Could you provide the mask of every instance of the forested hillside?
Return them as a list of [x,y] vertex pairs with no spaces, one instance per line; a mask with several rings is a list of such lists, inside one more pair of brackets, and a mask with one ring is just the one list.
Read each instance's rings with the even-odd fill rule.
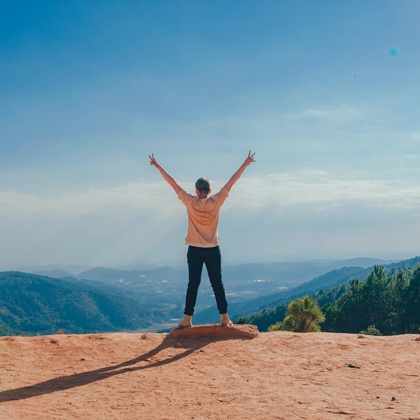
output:
[[[365,269],[361,267],[342,267],[344,268],[334,270],[317,277],[296,287],[242,302],[237,302],[229,303],[229,312],[232,317],[244,319],[249,318],[253,320],[252,322],[265,330],[271,324],[269,319],[264,320],[258,312],[260,311],[264,314],[269,313],[270,317],[276,318],[283,313],[283,304],[303,295],[315,293],[322,289],[330,288],[347,283],[352,278],[365,272]],[[201,322],[217,313],[216,309],[212,306],[204,310],[198,311],[195,317],[196,322]],[[278,310],[280,315],[272,314]],[[256,320],[261,320],[261,326]]]
[[159,315],[152,308],[123,296],[100,290],[84,285],[72,284],[62,280],[19,272],[1,272],[0,277],[0,334],[22,333],[27,334],[44,334],[55,333],[60,329],[67,333],[83,333],[87,332],[132,330],[146,327],[152,323],[160,320]]
[[[359,278],[352,278],[349,282],[331,289],[323,289],[310,296],[317,301],[325,316],[325,321],[322,325],[322,331],[356,333],[369,331],[373,333],[387,335],[420,332],[420,274],[419,257],[396,264],[392,264],[385,267],[377,266],[358,275]],[[238,323],[251,323],[257,325],[261,331],[267,330],[269,326],[284,320],[290,300],[281,304],[238,319]],[[364,276],[369,273],[364,279],[359,279]]]
[[[61,279],[19,272],[0,272],[0,335],[23,334],[48,334],[62,330],[67,333],[99,332],[144,329],[150,327],[157,329],[165,328],[181,315],[186,286],[184,276],[174,270],[164,267],[158,270],[137,272],[97,269],[84,273],[82,277],[90,277],[90,280],[68,277]],[[322,327],[323,331],[358,332],[374,324],[383,334],[415,331],[420,307],[413,269],[420,261],[418,257],[410,260],[384,265],[380,274],[376,268],[346,267],[330,271],[296,287],[264,295],[264,290],[280,289],[279,284],[290,284],[294,281],[284,277],[292,265],[266,266],[257,264],[231,268],[227,289],[236,296],[229,296],[229,312],[232,318],[240,322],[253,323],[262,331],[284,318],[290,301],[308,295],[315,298],[326,315],[326,320]],[[203,310],[198,309],[194,317],[194,324],[218,322],[217,308],[206,304],[215,301],[207,281],[203,281],[199,296]],[[406,310],[404,320],[400,319],[401,309],[407,303],[413,311]],[[260,297],[246,300],[245,298],[251,291]],[[274,280],[266,280],[262,273],[269,277],[271,272]],[[401,299],[406,299],[403,304],[396,297],[397,290]],[[378,291],[391,294],[382,298]],[[386,318],[386,314],[396,314],[393,319]],[[281,269],[279,274],[272,273],[275,268]],[[359,320],[352,317],[352,313],[359,314]],[[374,307],[380,300],[382,307]],[[372,271],[377,277],[370,278]],[[408,321],[411,326],[405,327]]]
[[369,329],[377,334],[389,335],[420,332],[420,267],[413,269],[405,268],[389,274],[380,266],[376,266],[366,280],[362,281],[355,279],[350,281],[345,290],[338,299],[325,304],[322,308],[326,318],[323,324],[323,330],[333,332],[360,333]]

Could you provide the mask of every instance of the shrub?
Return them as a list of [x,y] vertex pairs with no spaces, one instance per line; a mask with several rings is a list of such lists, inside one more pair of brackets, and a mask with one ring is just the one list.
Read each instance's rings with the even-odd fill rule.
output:
[[381,332],[374,326],[376,325],[369,325],[366,330],[360,331],[360,334],[367,335],[382,336]]

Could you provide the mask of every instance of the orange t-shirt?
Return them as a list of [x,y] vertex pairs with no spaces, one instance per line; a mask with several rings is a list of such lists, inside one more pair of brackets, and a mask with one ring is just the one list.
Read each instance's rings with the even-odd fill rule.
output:
[[229,194],[227,188],[223,187],[218,193],[208,197],[205,199],[201,199],[196,196],[189,194],[185,191],[181,190],[178,197],[186,207],[188,216],[188,230],[185,242],[188,245],[205,248],[218,246],[220,242],[218,234],[219,211]]

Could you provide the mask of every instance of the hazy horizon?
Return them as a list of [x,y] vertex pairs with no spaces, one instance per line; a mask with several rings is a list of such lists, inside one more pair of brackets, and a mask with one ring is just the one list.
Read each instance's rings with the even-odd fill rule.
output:
[[[6,264],[0,265],[0,271],[25,271],[29,272],[42,271],[52,271],[59,270],[66,271],[74,275],[76,275],[95,268],[100,268],[122,270],[151,270],[165,267],[169,267],[175,269],[187,269],[186,260],[184,261],[171,261],[151,263],[135,263],[128,265],[120,264],[110,265],[100,265],[94,266],[75,264],[64,264],[56,263],[44,265],[40,264],[33,265],[29,264]],[[394,254],[393,256],[371,257],[362,256],[345,258],[323,258],[313,259],[309,258],[293,259],[277,259],[262,261],[238,261],[222,262],[223,267],[253,264],[298,264],[313,263],[322,265],[325,264],[327,265],[336,262],[356,261],[360,262],[373,260],[386,264],[405,260],[417,257],[419,255],[405,255],[405,256]],[[360,266],[365,266],[365,263]]]

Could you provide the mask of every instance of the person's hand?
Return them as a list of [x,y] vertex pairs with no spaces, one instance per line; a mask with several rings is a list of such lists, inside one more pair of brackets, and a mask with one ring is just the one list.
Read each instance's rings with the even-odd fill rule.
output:
[[153,154],[151,154],[150,156],[149,154],[150,161],[150,165],[152,166],[159,167],[159,166]]
[[255,162],[254,156],[255,154],[255,152],[251,154],[251,150],[250,149],[247,157],[244,163],[247,167],[248,166],[252,163]]

